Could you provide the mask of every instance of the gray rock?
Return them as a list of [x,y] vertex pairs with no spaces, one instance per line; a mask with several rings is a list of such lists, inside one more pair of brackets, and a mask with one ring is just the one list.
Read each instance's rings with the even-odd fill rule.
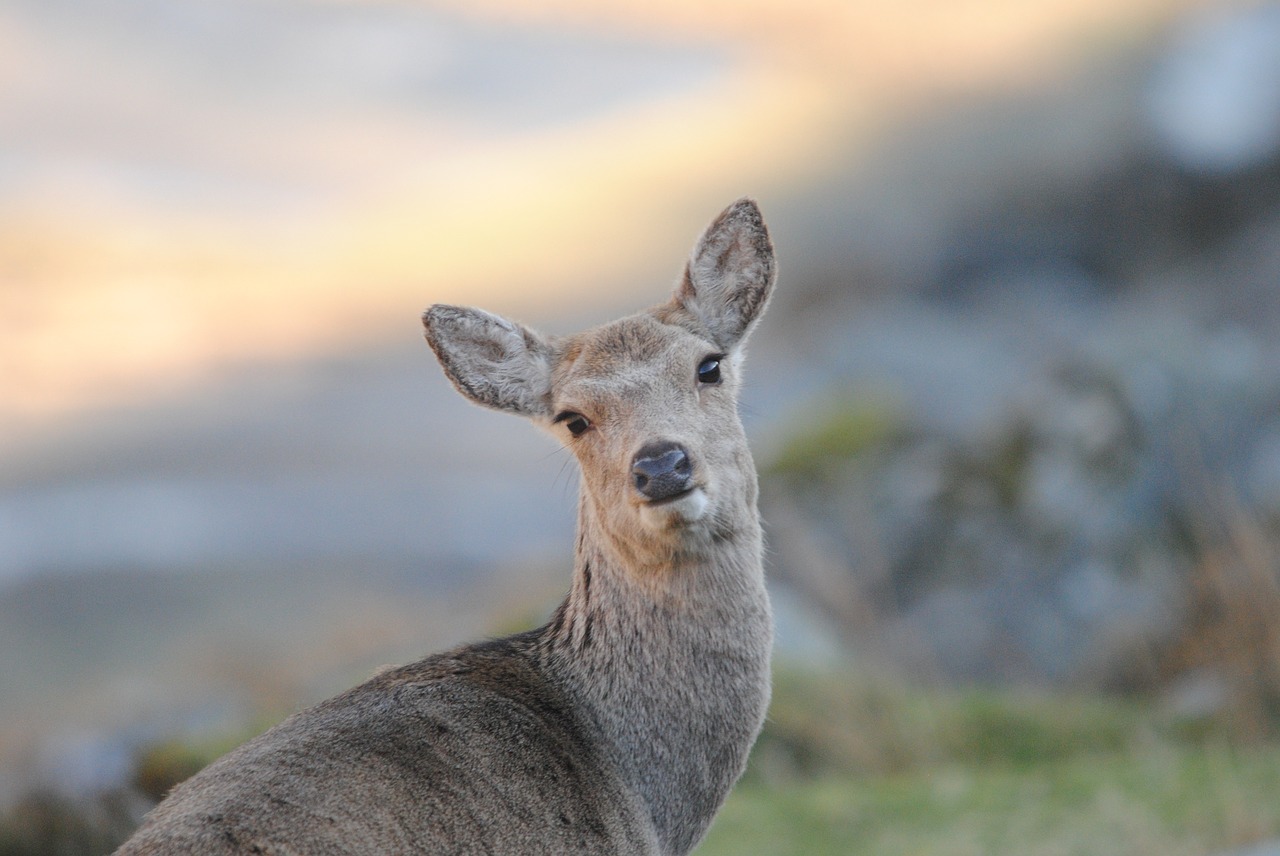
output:
[[1248,170],[1280,155],[1280,12],[1280,4],[1260,3],[1228,8],[1208,6],[1196,10],[1184,20],[1169,50],[1158,64],[1150,81],[1146,102],[1150,123],[1165,154],[1192,172],[1225,173]]

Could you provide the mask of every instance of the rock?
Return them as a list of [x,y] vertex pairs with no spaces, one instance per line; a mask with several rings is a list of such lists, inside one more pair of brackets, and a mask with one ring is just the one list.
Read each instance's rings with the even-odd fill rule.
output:
[[[812,442],[778,452],[786,466],[767,469],[763,504],[780,575],[838,625],[848,644],[920,676],[950,680],[1130,686],[1155,679],[1149,661],[1134,653],[1165,648],[1178,635],[1203,522],[1226,510],[1204,491],[1204,472],[1219,474],[1259,497],[1269,495],[1280,399],[1280,374],[1273,370],[1280,349],[1240,326],[1216,327],[1197,318],[1196,304],[1125,294],[1081,306],[1093,321],[1079,323],[1075,337],[1052,332],[1053,312],[1033,303],[985,301],[952,307],[949,332],[938,336],[899,306],[864,317],[880,338],[848,334],[843,357],[848,367],[880,365],[898,386],[896,416],[871,416],[810,408],[805,430],[826,438],[822,424],[880,426],[857,443]],[[966,338],[981,331],[1015,369],[983,375]],[[861,399],[853,392],[860,382],[880,391],[892,384],[851,379],[824,398],[854,409],[882,407],[883,393]],[[953,379],[948,393],[933,395],[939,376]],[[888,359],[891,345],[904,353]]]
[[1170,159],[1194,173],[1223,174],[1250,170],[1280,156],[1280,58],[1280,6],[1274,2],[1224,8],[1206,5],[1185,18],[1166,54],[1159,61],[1150,79],[1145,106],[1159,146]]

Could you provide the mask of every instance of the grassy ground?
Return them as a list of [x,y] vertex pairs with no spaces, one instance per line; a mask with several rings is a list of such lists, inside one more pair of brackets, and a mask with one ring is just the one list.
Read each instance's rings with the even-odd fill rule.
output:
[[[1210,723],[1176,722],[1144,705],[1094,698],[1053,697],[971,691],[952,695],[827,684],[784,676],[772,719],[746,778],[729,800],[697,854],[835,854],[959,856],[1200,856],[1280,835],[1280,743],[1241,743]],[[827,737],[797,753],[803,735],[822,735],[815,722],[827,724]],[[849,744],[850,732],[859,730],[864,738]],[[831,740],[843,734],[844,747]]]
[[698,856],[725,854],[836,854],[960,856],[1109,856],[1199,856],[1280,834],[1280,746],[1246,753],[1226,747],[1154,748],[1149,751],[1054,761],[1030,767],[951,765],[880,776],[833,776],[776,786],[751,780],[736,790],[698,851]]

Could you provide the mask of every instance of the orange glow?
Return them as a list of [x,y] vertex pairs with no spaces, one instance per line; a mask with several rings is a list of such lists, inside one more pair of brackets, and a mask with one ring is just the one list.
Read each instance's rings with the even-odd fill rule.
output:
[[[325,186],[314,203],[259,218],[249,202],[224,208],[139,202],[125,177],[113,182],[73,175],[33,180],[0,202],[0,416],[35,420],[196,380],[227,361],[297,355],[381,334],[392,324],[412,325],[419,309],[434,301],[484,302],[517,312],[655,277],[668,282],[685,247],[707,215],[739,195],[781,195],[852,159],[873,130],[923,96],[960,87],[1019,85],[1069,58],[1091,40],[1123,37],[1185,5],[1171,0],[1096,0],[917,2],[806,0],[739,0],[694,4],[678,0],[625,4],[558,0],[532,5],[516,0],[441,0],[436,6],[479,19],[638,33],[652,40],[727,48],[729,63],[714,79],[684,91],[536,130],[485,137],[473,129],[416,122],[387,110],[332,117],[316,111],[262,126],[221,104],[205,107],[175,144],[215,146],[219,165],[229,170],[263,171]],[[0,82],[58,74],[36,51],[0,50]],[[144,103],[163,87],[134,71],[130,78]]]

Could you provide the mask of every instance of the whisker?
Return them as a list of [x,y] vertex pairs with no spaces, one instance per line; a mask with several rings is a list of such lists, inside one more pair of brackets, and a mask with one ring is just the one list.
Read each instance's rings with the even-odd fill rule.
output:
[[[564,477],[564,485],[563,489],[566,495],[572,485],[572,476],[570,466],[574,459],[570,455],[565,457],[555,479],[552,487],[553,491],[558,488],[562,477]],[[567,451],[565,448],[560,451]]]

